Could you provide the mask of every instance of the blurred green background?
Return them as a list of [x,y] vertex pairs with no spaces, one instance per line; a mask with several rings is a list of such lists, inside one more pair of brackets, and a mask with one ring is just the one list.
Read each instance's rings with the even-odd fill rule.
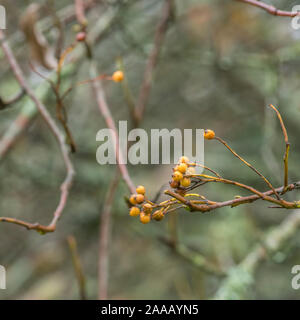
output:
[[[153,128],[210,128],[268,177],[275,186],[282,186],[284,141],[277,118],[267,106],[271,102],[278,107],[286,124],[291,145],[290,162],[290,182],[299,181],[300,142],[299,138],[300,84],[300,31],[291,29],[290,18],[274,17],[259,9],[234,1],[176,0],[175,14],[169,25],[154,76],[153,85],[142,125],[146,130]],[[207,214],[180,211],[169,216],[161,222],[143,225],[136,219],[129,217],[124,197],[129,192],[123,181],[119,186],[113,208],[109,271],[109,299],[208,299],[214,297],[224,278],[207,273],[174,251],[162,239],[175,238],[195,255],[200,254],[225,270],[232,270],[271,229],[279,225],[292,211],[267,208],[268,204],[259,201],[234,208],[222,208]],[[43,235],[9,224],[0,223],[0,263],[7,268],[7,290],[0,290],[0,299],[79,299],[78,288],[66,239],[69,234],[76,238],[87,284],[87,296],[91,299],[97,298],[97,284],[99,221],[106,192],[115,171],[114,165],[100,166],[95,159],[96,150],[99,145],[95,140],[96,132],[106,126],[98,110],[90,85],[76,87],[66,100],[70,126],[79,150],[72,158],[77,173],[68,203],[55,233]],[[59,198],[59,186],[64,177],[64,170],[57,144],[41,117],[36,116],[8,153],[0,161],[0,215],[48,224]],[[87,13],[90,31],[99,21],[114,17],[93,48],[100,72],[110,74],[116,69],[117,58],[122,57],[127,78],[134,97],[138,95],[148,55],[152,48],[156,26],[162,15],[163,0],[103,1]],[[290,240],[278,251],[269,255],[252,276],[237,278],[239,288],[227,297],[243,299],[300,299],[300,292],[291,288],[291,267],[300,263],[300,232],[296,232]],[[251,185],[263,191],[267,188],[256,175],[235,158],[217,141],[207,141],[205,145],[205,164],[221,173],[224,177]],[[25,39],[19,28],[19,20],[26,7],[34,1],[0,0],[7,10],[8,25],[6,33],[8,40],[33,87],[45,86],[44,81],[31,71],[28,64],[30,59]],[[170,180],[171,166],[148,166],[138,165],[128,167],[135,184],[144,184],[149,195],[154,196],[161,186]],[[104,86],[109,104],[116,121],[128,119],[128,111],[120,85],[107,81]],[[223,201],[246,193],[230,186],[209,183],[198,190],[212,200]],[[0,50],[0,96],[6,99],[18,91],[18,86]],[[29,100],[25,98],[7,110],[1,111],[0,132],[2,137]],[[64,86],[89,78],[87,59],[81,59],[63,80]],[[65,25],[65,47],[75,39],[74,20]],[[57,13],[74,2],[70,0],[39,2],[53,7]],[[55,96],[49,89],[42,99],[50,111],[55,115]],[[268,1],[281,9],[291,10],[296,1]],[[51,25],[43,32],[51,44],[55,42],[57,32]],[[299,199],[299,190],[286,195],[288,200]],[[50,21],[45,9],[40,21]]]

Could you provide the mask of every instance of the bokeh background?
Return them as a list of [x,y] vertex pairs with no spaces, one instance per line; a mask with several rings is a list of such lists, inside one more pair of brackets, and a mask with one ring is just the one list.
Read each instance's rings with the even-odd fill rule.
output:
[[[270,102],[278,106],[287,127],[291,144],[290,163],[290,182],[299,181],[300,142],[299,138],[300,30],[292,30],[290,18],[271,16],[264,11],[235,1],[176,0],[175,13],[170,22],[154,75],[153,84],[144,119],[141,126],[147,130],[154,128],[212,128],[221,137],[269,178],[274,185],[282,186],[284,141],[277,118],[267,106]],[[114,299],[212,299],[224,283],[224,277],[209,274],[197,265],[197,255],[205,256],[210,262],[226,271],[233,272],[238,265],[257,244],[261,243],[268,232],[279,225],[292,211],[269,209],[267,204],[259,201],[234,208],[222,208],[207,214],[180,211],[169,216],[161,222],[143,225],[136,219],[129,217],[124,197],[128,195],[127,186],[121,181],[114,201],[110,242],[109,283],[108,297]],[[76,177],[67,206],[55,232],[44,235],[5,223],[0,223],[0,263],[7,268],[7,290],[0,290],[0,299],[79,299],[78,287],[66,238],[70,235],[75,236],[86,281],[86,292],[89,299],[97,299],[99,223],[106,192],[115,172],[115,166],[100,166],[95,159],[96,150],[99,145],[95,140],[96,132],[105,126],[89,85],[76,87],[66,100],[70,126],[78,147],[78,152],[72,157],[76,171]],[[30,124],[7,154],[0,159],[0,215],[48,224],[58,200],[60,184],[64,177],[64,169],[57,144],[44,122],[25,97],[12,107],[1,112],[0,133],[3,137],[16,117],[22,112],[32,117]],[[148,55],[152,49],[156,26],[161,18],[164,0],[103,0],[87,13],[89,30],[106,25],[93,47],[95,60],[101,73],[111,74],[117,67],[118,58],[122,58],[129,85],[135,100],[138,95]],[[291,267],[300,263],[300,232],[295,232],[287,242],[258,266],[253,274],[240,273],[224,297],[236,299],[300,299],[300,292],[291,288]],[[19,26],[19,22],[25,10],[34,1],[0,0],[7,10],[8,25],[6,32],[7,38],[25,72],[32,87],[36,88],[49,110],[55,114],[55,96],[44,81],[29,68],[30,55],[27,42]],[[263,182],[216,141],[205,142],[205,164],[221,173],[225,177],[265,190]],[[160,188],[170,180],[171,166],[129,166],[129,171],[135,183],[145,185],[149,196],[154,196]],[[35,1],[43,5],[38,27],[53,47],[58,35],[50,12],[62,13],[65,8],[72,8],[74,2],[70,0]],[[128,111],[121,86],[108,80],[103,86],[116,121],[128,119]],[[0,50],[0,97],[7,98],[17,92],[19,88]],[[198,190],[212,200],[220,201],[247,194],[230,186],[210,184]],[[70,71],[63,79],[64,86],[89,78],[87,58],[82,58],[74,62]],[[76,19],[68,19],[64,26],[65,47],[74,41]],[[285,10],[291,10],[296,1],[265,1]],[[188,250],[189,260],[167,244],[169,239]],[[299,199],[299,190],[286,195],[288,200]]]

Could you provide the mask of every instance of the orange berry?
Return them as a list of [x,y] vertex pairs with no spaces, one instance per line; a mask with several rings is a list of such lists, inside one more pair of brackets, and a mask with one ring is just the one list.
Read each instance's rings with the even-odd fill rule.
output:
[[190,186],[191,182],[190,178],[188,178],[184,177],[181,181],[181,186],[186,187]]
[[130,213],[130,216],[134,217],[139,216],[140,212],[140,209],[137,207],[132,207],[130,210],[129,215]]
[[113,81],[117,82],[121,82],[124,78],[124,73],[122,71],[118,70],[114,72],[112,76]]
[[180,173],[185,173],[188,167],[186,163],[180,163],[177,167],[177,171],[182,172]]
[[141,185],[137,187],[136,190],[137,193],[140,194],[144,195],[146,191],[145,192],[145,187]]
[[144,224],[146,224],[150,222],[151,218],[150,214],[146,214],[145,212],[141,212],[140,215],[140,222]]
[[76,35],[76,40],[79,42],[85,41],[86,37],[86,33],[84,32],[78,32]]
[[175,181],[173,180],[169,182],[171,188],[178,188],[180,184],[179,181]]
[[137,204],[136,200],[135,195],[131,195],[130,200],[129,198],[129,202],[133,205]]
[[210,140],[210,139],[214,139],[215,135],[215,132],[214,131],[210,129],[206,129],[204,132],[204,138]]
[[140,194],[136,194],[138,195],[135,195],[135,199],[138,204],[140,204],[144,202],[144,195]]
[[153,219],[157,221],[159,221],[163,219],[164,217],[163,209],[161,209],[156,211],[155,211],[152,216]]
[[175,171],[172,176],[174,181],[180,181],[183,177],[182,173],[178,171]]
[[147,214],[152,212],[152,205],[148,203],[145,203],[143,206],[143,210],[146,214],[147,212]]
[[187,175],[191,175],[196,173],[196,171],[195,167],[189,167],[186,172]]
[[190,161],[188,157],[184,156],[182,156],[179,161],[182,163],[188,163]]

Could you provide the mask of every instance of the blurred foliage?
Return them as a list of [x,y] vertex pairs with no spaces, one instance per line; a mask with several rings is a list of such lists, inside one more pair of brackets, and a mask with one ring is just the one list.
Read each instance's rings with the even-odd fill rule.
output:
[[[282,161],[284,143],[276,115],[266,107],[269,102],[278,106],[287,127],[291,144],[290,163],[290,182],[299,181],[300,142],[299,138],[300,104],[299,76],[300,58],[300,31],[292,30],[289,18],[274,17],[260,10],[235,1],[176,0],[176,16],[169,27],[157,67],[150,98],[142,126],[146,129],[155,128],[212,128],[245,158],[249,160],[277,186],[282,185],[283,178]],[[77,299],[79,294],[66,239],[69,234],[75,235],[87,282],[87,294],[89,298],[97,298],[97,265],[99,218],[108,185],[114,173],[114,166],[99,166],[94,158],[98,144],[95,140],[97,131],[106,126],[90,93],[90,85],[77,87],[66,100],[70,126],[78,147],[78,152],[73,158],[77,174],[68,203],[55,233],[43,236],[9,224],[0,224],[0,263],[8,269],[7,291],[0,291],[0,299]],[[233,290],[227,298],[272,299],[300,299],[299,292],[291,288],[291,267],[300,263],[300,235],[299,231],[284,248],[261,265],[252,279],[247,272],[234,268],[262,238],[267,230],[277,225],[288,215],[289,211],[268,209],[265,203],[259,201],[232,209],[224,208],[205,214],[184,211],[177,213],[178,241],[207,257],[211,261],[230,270]],[[160,240],[169,234],[170,217],[159,223],[151,223],[145,226],[129,216],[123,196],[128,194],[126,186],[121,182],[114,204],[112,236],[110,240],[109,297],[115,299],[207,299],[215,294],[222,279],[205,273],[175,253]],[[59,185],[63,179],[64,171],[56,143],[42,119],[38,115],[1,163],[0,172],[0,215],[48,223],[59,197]],[[121,56],[132,92],[137,98],[147,57],[152,47],[155,27],[161,16],[162,1],[156,0],[102,1],[100,6],[88,13],[90,27],[105,16],[110,8],[116,9],[117,19],[93,48],[100,72],[109,74],[115,70],[117,59]],[[264,183],[215,141],[205,143],[205,163],[230,179],[237,179],[265,191]],[[7,9],[8,21],[7,36],[33,87],[44,81],[30,71],[24,38],[18,29],[18,22],[23,11],[33,1],[1,0]],[[152,197],[170,178],[171,166],[129,166],[129,171],[136,184],[144,184]],[[127,119],[128,113],[121,87],[108,81],[104,87],[116,121]],[[0,95],[6,98],[18,91],[18,87],[0,51]],[[212,184],[203,186],[201,190],[209,199],[226,200],[238,194],[247,194],[230,186]],[[1,112],[0,131],[2,136],[27,102],[25,97],[11,109]],[[64,81],[65,86],[88,78],[88,61],[81,61]],[[73,41],[75,21],[65,27],[66,44]],[[55,99],[51,92],[43,98],[51,113],[55,111]],[[295,1],[272,1],[280,8],[290,10]],[[53,1],[56,10],[72,4],[71,0]],[[54,43],[55,31],[50,28],[45,35]],[[288,195],[288,199],[299,199],[299,190]]]

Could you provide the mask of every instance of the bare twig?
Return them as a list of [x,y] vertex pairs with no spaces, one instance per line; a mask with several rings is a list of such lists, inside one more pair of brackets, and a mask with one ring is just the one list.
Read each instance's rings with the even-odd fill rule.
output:
[[81,300],[86,300],[87,296],[86,295],[86,285],[85,278],[82,266],[78,252],[76,240],[74,236],[68,236],[67,240],[71,254],[72,258],[72,262],[74,267],[75,272],[78,283],[80,295]]
[[283,193],[284,193],[288,185],[288,161],[290,145],[288,138],[287,130],[286,129],[280,113],[279,113],[278,109],[271,104],[269,106],[275,111],[280,122],[281,127],[283,132],[285,143],[284,165],[284,188]]
[[109,187],[107,192],[106,197],[100,219],[99,246],[99,253],[98,276],[98,295],[100,300],[108,300],[108,281],[109,273],[108,275],[109,252],[110,226],[111,224],[111,214],[113,202],[120,178],[120,174],[117,170],[116,173]]
[[[126,166],[124,163],[123,158],[122,151],[121,153],[118,137],[118,131],[117,129],[106,100],[105,94],[100,80],[92,82],[93,88],[94,93],[96,97],[98,108],[104,119],[108,128],[114,132],[116,140],[115,145],[115,152],[118,166],[124,181],[128,187],[131,193],[135,193],[135,186],[130,177]],[[92,61],[90,65],[90,74],[92,79],[96,78],[98,73],[95,63]]]
[[278,200],[280,200],[280,198],[278,194],[272,185],[267,178],[266,178],[255,168],[249,163],[236,153],[224,140],[219,137],[215,137],[214,139],[215,139],[222,143],[231,153],[245,164],[257,174],[263,179],[268,186],[272,189]]
[[144,112],[147,101],[149,96],[152,84],[153,72],[158,60],[159,53],[162,46],[163,42],[167,29],[168,23],[172,13],[173,0],[166,0],[164,5],[162,17],[158,25],[156,30],[153,49],[148,58],[140,91],[137,103],[135,109],[135,113],[134,115],[136,122],[140,123],[143,117]]
[[24,97],[25,93],[25,92],[22,88],[16,95],[7,101],[4,101],[0,96],[0,110],[3,110],[8,108],[12,106],[17,102]]
[[34,229],[38,231],[45,232],[52,232],[56,229],[56,225],[58,220],[59,219],[66,204],[69,192],[72,182],[74,174],[74,171],[72,163],[69,157],[69,154],[67,146],[65,142],[65,137],[61,133],[55,122],[52,118],[47,109],[44,105],[36,96],[30,87],[29,87],[21,69],[14,56],[10,48],[5,40],[3,31],[0,30],[0,36],[1,46],[4,53],[17,80],[28,96],[34,103],[53,134],[58,142],[66,169],[67,173],[64,181],[61,186],[61,194],[59,203],[54,213],[53,218],[51,222],[48,226],[43,226],[39,224],[31,224],[25,222],[21,223],[17,220],[4,218],[3,222],[4,221],[14,223],[25,226],[29,229]]
[[246,3],[251,5],[262,9],[266,11],[270,14],[277,16],[290,17],[294,17],[300,14],[297,12],[280,10],[275,7],[271,5],[269,5],[261,1],[251,0],[236,0],[238,1]]

